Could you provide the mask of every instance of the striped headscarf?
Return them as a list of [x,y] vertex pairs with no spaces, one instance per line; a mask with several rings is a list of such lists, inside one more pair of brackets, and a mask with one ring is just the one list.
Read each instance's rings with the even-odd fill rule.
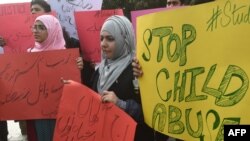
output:
[[110,87],[116,80],[120,75],[132,61],[134,55],[135,49],[135,40],[133,28],[131,23],[125,16],[121,16],[116,15],[109,17],[104,23],[102,27],[101,32],[105,31],[112,35],[114,37],[115,41],[115,49],[113,58],[109,59],[105,57],[106,56],[102,54],[102,60],[99,66],[99,74],[100,74],[98,82],[97,87],[98,92],[101,93],[105,90],[108,90]]

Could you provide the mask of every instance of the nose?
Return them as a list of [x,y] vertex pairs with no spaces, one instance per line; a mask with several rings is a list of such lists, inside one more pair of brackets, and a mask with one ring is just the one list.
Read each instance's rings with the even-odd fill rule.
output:
[[31,14],[36,14],[35,10],[32,9],[31,12]]
[[31,27],[31,32],[34,33],[37,31],[36,29],[32,28]]
[[31,27],[31,32],[34,33],[38,32],[36,28],[35,27]]

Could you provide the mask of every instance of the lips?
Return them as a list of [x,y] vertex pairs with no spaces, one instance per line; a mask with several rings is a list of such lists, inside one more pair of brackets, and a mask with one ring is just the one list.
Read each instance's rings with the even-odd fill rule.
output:
[[41,37],[38,35],[34,35],[34,36],[35,39],[39,39]]
[[104,55],[105,54],[109,54],[111,52],[107,50],[103,50]]

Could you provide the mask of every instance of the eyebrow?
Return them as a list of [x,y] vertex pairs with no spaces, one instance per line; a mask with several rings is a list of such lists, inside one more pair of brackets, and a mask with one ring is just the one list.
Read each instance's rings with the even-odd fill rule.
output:
[[100,36],[107,37],[114,37],[111,35],[102,35]]
[[40,24],[34,24],[34,26],[44,26],[46,25]]

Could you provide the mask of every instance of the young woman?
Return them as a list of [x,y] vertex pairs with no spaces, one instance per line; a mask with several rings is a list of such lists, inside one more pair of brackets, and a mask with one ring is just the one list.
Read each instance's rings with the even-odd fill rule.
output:
[[[57,18],[51,15],[42,15],[37,17],[31,29],[35,40],[35,46],[32,48],[30,48],[26,51],[31,52],[38,52],[52,50],[57,50],[66,49],[65,45],[65,41],[63,36],[63,32],[60,24]],[[53,140],[53,136],[55,124],[55,120],[51,119],[42,119],[40,120],[35,120],[35,126],[37,138],[38,141],[51,141]],[[83,62],[81,57],[79,57],[76,62],[79,69],[83,69]]]
[[101,39],[102,60],[98,68],[93,76],[93,82],[92,88],[96,91],[101,95],[102,102],[112,102],[132,117],[138,123],[135,137],[135,141],[153,141],[153,133],[151,129],[147,127],[143,120],[143,116],[140,98],[140,94],[138,94],[138,90],[137,86],[134,86],[133,83],[134,79],[132,67],[131,65],[135,50],[134,32],[132,25],[129,20],[125,17],[116,15],[108,18],[103,25],[100,33]]
[[[44,15],[37,17],[31,29],[34,36],[35,42],[35,46],[32,48],[30,48],[26,51],[31,52],[38,52],[52,50],[57,50],[66,49],[61,26],[58,20],[58,19],[51,15]],[[38,141],[52,141],[53,139],[53,135],[55,124],[55,120],[49,119],[40,119],[36,120],[35,121],[35,126],[37,138]]]
[[[51,12],[51,8],[49,4],[46,1],[42,0],[32,0],[30,6],[30,10],[32,14],[43,14]],[[92,62],[90,62],[83,60],[84,61],[85,69],[81,71],[81,75],[82,83],[83,83],[88,86],[90,86],[90,78],[91,74],[93,74],[94,70],[94,68]],[[79,40],[69,36],[68,32],[66,31],[64,27],[63,28],[63,34],[65,42],[65,47],[68,48],[80,48],[80,45]],[[0,38],[0,44],[1,42],[1,36]],[[81,52],[80,50],[80,54],[82,54]]]

